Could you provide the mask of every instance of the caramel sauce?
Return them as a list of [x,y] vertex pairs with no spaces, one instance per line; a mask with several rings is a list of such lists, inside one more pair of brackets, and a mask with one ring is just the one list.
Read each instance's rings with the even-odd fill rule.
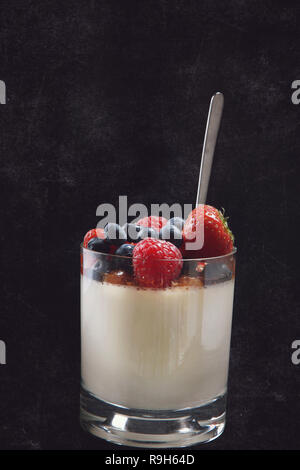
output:
[[[127,286],[135,286],[140,289],[141,288],[138,284],[133,276],[123,271],[116,271],[112,272],[103,274],[103,282],[116,285]],[[172,288],[177,287],[199,287],[197,288],[203,287],[203,278],[199,276],[195,277],[191,277],[186,275],[182,275],[177,279],[172,281],[170,286],[168,286]]]
[[114,272],[105,273],[103,277],[103,282],[119,285],[128,286],[135,286],[137,285],[133,276],[123,271],[112,271]]
[[203,282],[203,278],[199,276],[195,277],[192,277],[184,275],[182,276],[181,276],[177,279],[172,281],[171,286],[172,287],[197,287],[199,288],[203,287],[204,283]]

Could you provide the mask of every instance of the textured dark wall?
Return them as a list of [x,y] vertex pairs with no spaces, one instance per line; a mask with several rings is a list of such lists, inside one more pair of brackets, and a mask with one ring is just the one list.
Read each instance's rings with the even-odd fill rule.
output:
[[291,82],[299,78],[299,2],[259,0],[141,1],[64,0],[24,1],[0,0],[0,78],[7,84],[7,105],[0,106],[1,278],[0,338],[7,343],[7,365],[0,367],[0,449],[112,449],[116,447],[86,436],[80,429],[78,422],[79,367],[79,244],[84,232],[97,224],[96,207],[103,202],[117,203],[118,195],[127,194],[130,203],[193,203],[195,199],[202,144],[210,96],[217,90],[225,94],[225,110],[216,152],[208,198],[209,203],[227,209],[239,251],[230,372],[227,429],[222,437],[203,448],[218,449],[300,448],[298,436],[300,371],[291,361],[291,341],[300,339],[298,269],[298,210],[299,127],[300,107],[291,103]]

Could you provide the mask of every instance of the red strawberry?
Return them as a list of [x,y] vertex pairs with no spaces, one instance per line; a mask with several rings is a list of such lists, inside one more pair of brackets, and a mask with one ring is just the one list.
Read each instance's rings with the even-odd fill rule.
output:
[[167,219],[163,218],[165,217],[153,216],[148,216],[150,217],[146,217],[138,221],[137,224],[138,225],[145,227],[150,227],[154,229],[159,232],[160,229],[167,223]]
[[203,262],[198,262],[196,268],[196,272],[201,274],[202,273],[204,272],[205,266],[208,264]]
[[140,286],[156,288],[169,286],[172,280],[177,278],[180,274],[183,262],[181,253],[176,246],[169,242],[152,238],[146,238],[138,243],[133,250],[133,265],[135,277]]
[[[187,258],[201,258],[221,256],[231,252],[233,249],[233,236],[228,226],[227,221],[222,212],[209,205],[201,204],[190,213],[186,221],[183,229],[184,251],[184,256]],[[197,239],[201,239],[201,234],[204,242],[202,247],[189,248],[186,244],[193,242]]]
[[100,228],[95,228],[97,229],[92,229],[86,233],[85,237],[84,238],[83,245],[86,249],[90,240],[97,237],[103,239],[105,238],[104,231],[104,230]]

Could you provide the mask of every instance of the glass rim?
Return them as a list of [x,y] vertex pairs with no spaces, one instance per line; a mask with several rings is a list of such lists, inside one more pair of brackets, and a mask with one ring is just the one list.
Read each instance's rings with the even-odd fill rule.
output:
[[[184,262],[205,262],[216,261],[229,258],[230,256],[234,256],[237,252],[237,248],[233,246],[233,250],[229,253],[222,255],[214,257],[202,258],[182,258],[183,263]],[[83,246],[83,242],[80,245],[82,252],[86,251],[86,252],[107,257],[112,257],[116,259],[126,259],[131,260],[132,258],[127,256],[123,256],[109,253],[103,253],[95,251]],[[157,259],[157,261],[163,261],[174,262],[178,261],[178,257],[177,259]]]

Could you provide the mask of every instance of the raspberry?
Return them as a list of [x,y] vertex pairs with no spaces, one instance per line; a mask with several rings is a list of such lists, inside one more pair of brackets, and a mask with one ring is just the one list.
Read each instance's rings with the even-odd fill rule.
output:
[[168,287],[171,283],[171,281],[177,278],[180,274],[183,262],[182,260],[182,256],[178,248],[168,241],[159,240],[151,238],[146,238],[138,243],[133,250],[133,265],[135,277],[139,285],[143,287],[150,287],[155,288]]
[[163,218],[165,217],[153,216],[148,216],[150,217],[146,217],[138,221],[136,224],[145,227],[150,227],[158,231],[159,232],[162,227],[167,223],[167,219]]
[[97,237],[101,239],[105,239],[104,230],[100,228],[95,228],[97,229],[92,229],[86,233],[85,237],[84,238],[83,245],[86,249],[90,240]]

